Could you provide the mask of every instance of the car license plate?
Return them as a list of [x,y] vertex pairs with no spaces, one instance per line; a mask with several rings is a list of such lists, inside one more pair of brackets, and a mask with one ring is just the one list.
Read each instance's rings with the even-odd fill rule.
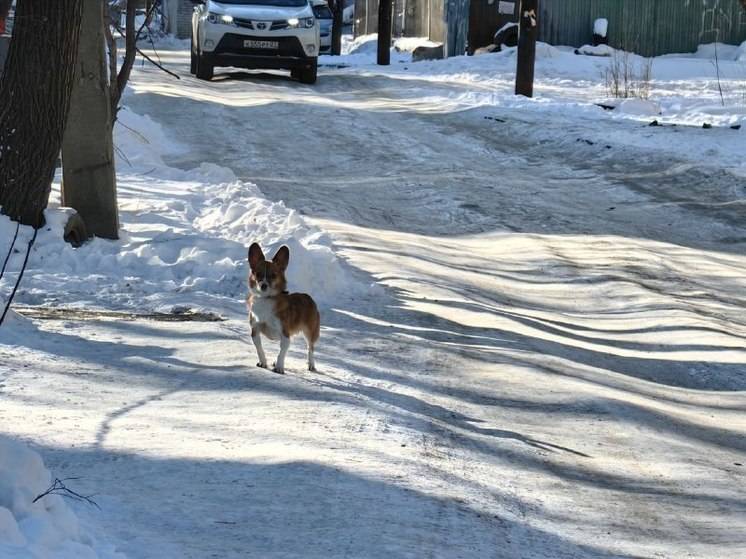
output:
[[269,49],[279,49],[279,41],[251,40],[244,40],[243,42],[244,48]]

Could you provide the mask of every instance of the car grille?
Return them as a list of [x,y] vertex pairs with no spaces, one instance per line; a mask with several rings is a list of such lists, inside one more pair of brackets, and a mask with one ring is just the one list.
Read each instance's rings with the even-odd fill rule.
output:
[[[215,49],[215,54],[226,54],[249,55],[293,57],[306,57],[300,42],[297,37],[279,37],[253,36],[233,34],[225,34]],[[279,49],[270,49],[244,48],[244,40],[252,40],[265,41],[269,40],[278,42]]]
[[279,30],[288,28],[288,24],[287,21],[282,20],[280,21],[273,21],[272,23],[271,30]]
[[251,20],[237,18],[233,18],[233,23],[239,27],[251,29],[253,29],[253,24]]
[[260,23],[269,24],[269,29],[263,29],[273,31],[286,29],[289,27],[286,20],[262,21],[256,21],[247,19],[239,18],[234,18],[233,22],[236,26],[247,29],[258,30],[256,24]]

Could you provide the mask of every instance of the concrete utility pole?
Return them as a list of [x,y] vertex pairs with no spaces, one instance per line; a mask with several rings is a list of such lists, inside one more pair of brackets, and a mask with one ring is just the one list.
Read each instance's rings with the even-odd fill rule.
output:
[[103,9],[104,3],[99,0],[82,0],[83,8],[78,62],[75,71],[75,82],[63,140],[62,154],[63,164],[62,203],[77,210],[84,222],[89,235],[113,239],[118,238],[118,216],[112,130],[113,126],[105,46]]
[[377,63],[379,65],[390,65],[390,53],[392,34],[392,10],[393,0],[380,0],[379,4],[378,21]]
[[517,61],[515,94],[533,97],[533,90],[536,44],[538,33],[538,0],[521,0],[519,12],[519,34],[517,50]]

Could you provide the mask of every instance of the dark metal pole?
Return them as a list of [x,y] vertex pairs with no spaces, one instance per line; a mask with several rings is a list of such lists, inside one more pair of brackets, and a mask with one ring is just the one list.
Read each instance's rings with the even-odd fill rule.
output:
[[390,53],[392,34],[392,0],[379,0],[378,24],[377,65],[390,65]]
[[538,33],[538,0],[521,0],[519,15],[519,36],[517,50],[517,61],[515,95],[533,96],[534,71],[535,63],[536,44]]
[[334,0],[332,5],[333,9],[332,38],[332,55],[338,56],[341,55],[341,43],[343,28],[343,22],[344,0]]

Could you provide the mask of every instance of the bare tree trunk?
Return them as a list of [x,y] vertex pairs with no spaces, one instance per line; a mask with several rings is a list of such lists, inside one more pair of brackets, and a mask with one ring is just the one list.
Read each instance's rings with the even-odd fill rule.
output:
[[112,130],[113,126],[109,79],[105,49],[104,27],[111,23],[104,20],[104,6],[101,0],[83,0],[83,14],[76,77],[63,144],[63,167],[62,204],[76,209],[84,221],[88,234],[111,239],[118,239],[118,219]]
[[43,224],[43,211],[47,205],[56,163],[60,151],[75,73],[81,18],[81,0],[18,0],[15,18],[14,35],[10,45],[8,59],[0,86],[0,203],[3,213],[25,224],[37,227]]
[[12,5],[12,0],[0,0],[0,19],[3,19],[7,18],[10,9]]

